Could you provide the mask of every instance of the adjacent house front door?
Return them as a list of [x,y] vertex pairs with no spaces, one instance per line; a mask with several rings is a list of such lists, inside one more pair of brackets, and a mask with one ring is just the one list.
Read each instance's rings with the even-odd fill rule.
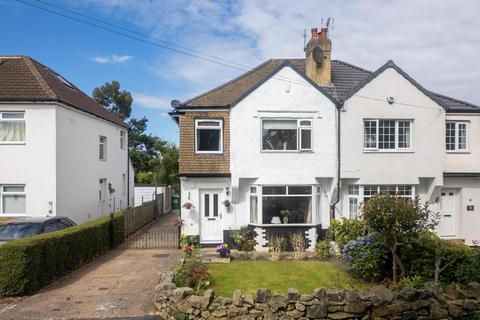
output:
[[438,231],[440,236],[449,237],[455,237],[457,234],[456,230],[457,208],[457,194],[455,190],[451,189],[442,189],[441,194],[441,200],[440,221],[438,227]]
[[200,221],[201,219],[200,241],[205,242],[217,243],[223,241],[222,221],[223,213],[223,207],[220,203],[220,197],[222,190],[220,189],[217,190],[211,189],[207,190],[202,190],[200,193],[200,204],[201,208],[200,212],[201,214]]

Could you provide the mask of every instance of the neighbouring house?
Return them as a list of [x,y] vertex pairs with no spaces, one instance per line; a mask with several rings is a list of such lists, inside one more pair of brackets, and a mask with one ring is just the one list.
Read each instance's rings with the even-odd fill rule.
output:
[[128,155],[128,126],[117,116],[97,103],[58,73],[27,56],[0,56],[0,217],[33,216],[66,216],[79,223],[105,215],[113,211],[133,205],[133,170]]
[[167,212],[171,211],[172,207],[172,189],[170,186],[162,185],[149,184],[141,183],[135,183],[134,188],[134,207],[139,206],[146,202],[154,200],[158,195],[162,195],[163,199],[163,212]]
[[202,244],[216,244],[227,239],[228,230],[249,226],[254,232],[258,250],[265,250],[272,235],[303,231],[311,251],[317,239],[322,238],[332,218],[355,218],[359,212],[359,205],[375,193],[386,191],[411,199],[416,196],[431,203],[432,209],[440,213],[440,224],[437,231],[442,237],[464,240],[468,243],[480,239],[476,231],[480,226],[480,107],[427,90],[391,61],[374,72],[331,58],[332,45],[327,28],[313,29],[305,51],[305,59],[271,59],[231,81],[182,103],[173,103],[174,109],[170,114],[180,126],[180,161],[181,204],[191,203],[183,206],[181,216],[184,221],[183,232],[189,235],[198,235]]

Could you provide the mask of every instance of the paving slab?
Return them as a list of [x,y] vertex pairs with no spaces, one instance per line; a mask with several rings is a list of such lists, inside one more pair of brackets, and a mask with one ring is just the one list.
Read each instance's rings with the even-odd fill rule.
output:
[[[0,320],[45,319],[159,319],[154,315],[153,292],[162,272],[171,270],[180,258],[181,252],[176,249],[117,249],[74,273],[31,296],[20,299],[8,299],[0,300]],[[149,226],[156,229],[169,227],[173,214],[168,214]]]

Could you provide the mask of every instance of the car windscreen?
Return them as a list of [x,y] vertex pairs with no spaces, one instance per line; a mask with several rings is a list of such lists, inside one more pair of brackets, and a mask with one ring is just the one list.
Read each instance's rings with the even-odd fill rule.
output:
[[0,225],[0,241],[5,241],[22,238],[29,237],[37,234],[41,232],[42,224],[34,223],[14,223],[10,224]]

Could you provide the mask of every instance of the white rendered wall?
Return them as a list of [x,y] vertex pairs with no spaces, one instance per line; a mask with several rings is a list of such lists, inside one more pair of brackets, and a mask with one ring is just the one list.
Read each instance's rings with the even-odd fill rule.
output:
[[[181,218],[184,222],[181,232],[190,235],[200,235],[200,191],[206,189],[216,189],[221,190],[219,198],[219,209],[222,215],[222,229],[225,230],[232,229],[231,226],[235,225],[233,212],[227,212],[222,202],[227,199],[231,199],[226,194],[226,189],[228,186],[231,190],[230,183],[230,178],[180,178],[181,194],[181,201],[180,206],[181,214]],[[183,204],[189,202],[193,204],[194,208],[190,209],[182,208]]]
[[458,115],[447,114],[446,119],[449,120],[468,121],[468,152],[448,152],[446,157],[447,159],[446,172],[480,172],[480,114],[456,114]]
[[[277,74],[258,87],[245,98],[232,108],[230,116],[231,156],[231,166],[233,197],[232,210],[235,216],[228,228],[237,228],[249,223],[249,205],[248,188],[250,184],[270,185],[302,184],[315,185],[319,183],[319,178],[336,178],[336,107],[333,102],[311,85],[301,76],[288,66],[280,70]],[[312,120],[313,127],[312,136],[313,152],[261,152],[261,118],[281,118],[304,119]],[[293,84],[276,78],[287,78],[303,85]],[[331,192],[330,187],[326,192]]]
[[[99,195],[99,179],[106,178],[107,184],[111,183],[115,192],[107,195],[107,209],[103,210],[103,215],[127,206],[127,191],[123,189],[122,174],[127,174],[128,163],[127,159],[127,148],[120,149],[120,130],[128,131],[127,129],[93,116],[66,107],[58,106],[57,111],[57,200],[57,215],[64,215],[72,218],[75,222],[79,223],[100,217],[102,213],[98,200]],[[107,136],[107,161],[99,160],[99,136]],[[130,180],[133,181],[133,173],[130,173]]]
[[[434,186],[443,185],[443,172],[446,164],[445,141],[445,110],[392,68],[388,68],[360,90],[346,102],[345,109],[341,113],[341,150],[342,164],[341,173],[342,179],[347,178],[355,179],[358,184],[398,184],[415,185],[421,183],[420,178],[431,179],[432,185],[429,192],[433,191]],[[412,119],[412,144],[410,151],[400,152],[392,152],[384,151],[372,152],[363,150],[363,122],[364,118],[403,119]],[[386,100],[389,95],[395,97],[396,103],[389,105]]]
[[[25,111],[26,137],[26,143],[12,145],[4,144],[0,144],[0,184],[24,184],[26,187],[26,215],[35,217],[48,216],[50,207],[54,215],[56,211],[56,187],[55,183],[56,179],[55,136],[56,129],[55,112],[55,106],[50,104],[6,104],[2,103],[0,106],[0,111]],[[49,202],[53,202],[51,208]]]

